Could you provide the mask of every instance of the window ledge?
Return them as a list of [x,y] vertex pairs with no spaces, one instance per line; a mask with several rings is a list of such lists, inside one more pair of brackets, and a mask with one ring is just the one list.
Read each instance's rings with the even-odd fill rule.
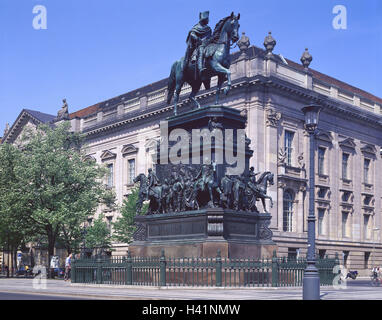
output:
[[129,188],[131,187],[134,187],[135,184],[133,183],[128,183],[124,185]]

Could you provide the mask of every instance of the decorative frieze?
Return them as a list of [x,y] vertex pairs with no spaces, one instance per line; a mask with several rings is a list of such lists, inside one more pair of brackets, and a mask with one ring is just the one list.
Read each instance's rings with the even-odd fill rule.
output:
[[281,114],[280,112],[276,112],[275,110],[269,108],[267,109],[266,110],[266,126],[277,127],[281,118]]

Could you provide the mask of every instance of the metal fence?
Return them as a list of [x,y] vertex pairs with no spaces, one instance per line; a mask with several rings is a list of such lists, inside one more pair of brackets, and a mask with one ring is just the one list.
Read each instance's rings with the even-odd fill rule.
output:
[[[303,276],[306,265],[306,259],[277,258],[275,251],[272,258],[259,260],[249,259],[236,259],[222,258],[219,251],[215,258],[174,258],[166,257],[163,250],[160,257],[121,257],[103,257],[76,259],[72,261],[72,283],[104,284],[121,285],[164,286],[174,286],[183,287],[187,286],[212,287],[285,287],[302,286]],[[336,275],[333,271],[335,266],[340,264],[337,254],[335,258],[318,259],[316,263],[320,276],[320,286],[331,285]]]

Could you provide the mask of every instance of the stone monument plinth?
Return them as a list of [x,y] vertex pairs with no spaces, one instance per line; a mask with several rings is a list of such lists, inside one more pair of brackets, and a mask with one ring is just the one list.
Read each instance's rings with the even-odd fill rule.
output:
[[218,249],[223,257],[236,258],[252,258],[271,257],[273,250],[277,249],[272,239],[272,232],[268,228],[271,218],[269,214],[259,213],[251,213],[219,208],[208,208],[200,210],[183,212],[176,214],[159,214],[135,217],[138,227],[134,243],[128,248],[133,256],[160,256],[161,250],[165,250],[166,256],[177,257],[215,257]]
[[[269,228],[271,216],[265,209],[265,199],[272,199],[266,195],[268,184],[273,184],[273,176],[272,172],[255,173],[253,168],[249,168],[249,161],[253,152],[249,147],[250,141],[245,134],[246,117],[238,110],[224,106],[214,105],[193,110],[167,119],[164,131],[161,123],[161,142],[158,146],[157,163],[147,178],[141,174],[140,199],[140,208],[143,200],[150,200],[148,213],[134,217],[137,229],[134,235],[134,242],[128,247],[132,256],[159,256],[163,248],[167,256],[180,257],[214,257],[219,249],[222,257],[237,258],[254,258],[271,257],[276,246],[272,239],[272,233]],[[259,211],[256,205],[258,199],[263,200],[263,212]]]

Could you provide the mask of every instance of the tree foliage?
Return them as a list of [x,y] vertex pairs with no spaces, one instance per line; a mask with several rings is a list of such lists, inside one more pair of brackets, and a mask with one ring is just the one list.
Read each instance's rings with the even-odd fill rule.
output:
[[[37,131],[29,134],[21,145],[21,150],[12,150],[13,154],[9,156],[9,161],[14,161],[13,171],[9,172],[4,169],[0,172],[0,184],[6,194],[6,204],[13,203],[12,207],[6,211],[20,212],[24,221],[31,226],[39,234],[47,236],[49,255],[53,255],[55,244],[59,236],[69,250],[78,247],[81,231],[81,227],[87,217],[93,215],[99,204],[107,202],[111,206],[113,197],[110,190],[106,189],[103,183],[107,170],[101,167],[93,161],[84,161],[85,154],[81,148],[83,141],[82,137],[78,134],[70,132],[70,123],[63,123],[54,128],[47,125],[40,126]],[[4,190],[5,180],[15,182],[8,190]],[[2,215],[5,210],[3,204]],[[13,148],[9,146],[4,148]]]
[[93,225],[85,230],[87,231],[85,239],[86,239],[86,247],[91,248],[110,248],[111,246],[111,236],[109,227],[105,221],[104,220],[104,215],[102,214],[94,221]]
[[[130,244],[133,240],[133,234],[137,228],[134,224],[134,218],[137,214],[136,207],[137,199],[138,201],[139,189],[137,188],[133,188],[131,194],[129,194],[127,199],[124,199],[121,209],[121,214],[113,225],[114,232],[113,235],[113,239],[119,242]],[[142,207],[142,212],[146,212],[148,204],[147,203]]]
[[26,203],[19,200],[23,198],[19,187],[22,182],[15,172],[20,164],[20,150],[13,145],[5,144],[1,144],[0,147],[0,245],[7,250],[16,251],[22,243],[29,240],[36,231],[33,225],[30,224],[27,218],[28,213],[30,209]]

